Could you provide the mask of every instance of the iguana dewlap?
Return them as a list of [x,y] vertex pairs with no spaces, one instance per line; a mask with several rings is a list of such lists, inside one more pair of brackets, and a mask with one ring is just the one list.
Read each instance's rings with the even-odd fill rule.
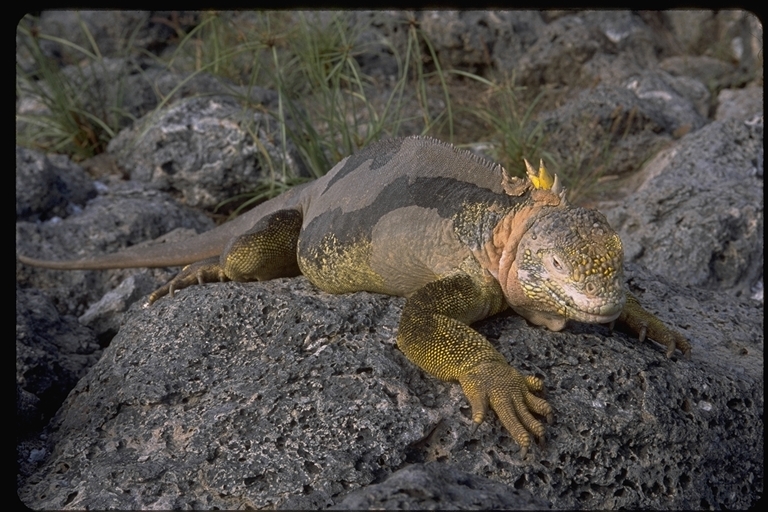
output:
[[509,178],[504,169],[471,153],[430,138],[417,136],[378,142],[345,159],[320,179],[292,190],[211,231],[182,242],[128,250],[84,260],[57,262],[18,257],[25,264],[62,269],[90,269],[187,265],[177,277],[151,295],[150,302],[189,285],[214,281],[251,281],[303,274],[319,288],[332,293],[367,291],[407,297],[399,327],[397,344],[409,359],[434,376],[459,382],[472,407],[474,423],[481,423],[490,405],[525,453],[530,445],[530,433],[541,438],[545,428],[533,414],[549,418],[553,412],[547,402],[534,394],[543,388],[540,378],[520,375],[484,337],[468,325],[510,307],[533,323],[560,331],[568,319],[599,324],[622,320],[643,337],[648,336],[666,345],[670,356],[676,347],[687,354],[691,347],[682,335],[664,326],[624,291],[622,242],[601,213],[569,205],[558,182],[542,167],[537,171],[529,166],[528,180]]

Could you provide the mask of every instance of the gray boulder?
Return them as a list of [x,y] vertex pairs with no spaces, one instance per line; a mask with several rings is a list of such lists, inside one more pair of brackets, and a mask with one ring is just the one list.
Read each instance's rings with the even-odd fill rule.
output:
[[20,498],[31,508],[323,508],[342,502],[349,493],[376,483],[408,464],[434,461],[517,488],[523,488],[557,508],[743,508],[752,504],[762,489],[763,447],[762,308],[742,296],[723,305],[721,294],[664,284],[638,268],[629,268],[630,286],[646,305],[693,340],[692,360],[665,359],[662,347],[596,326],[577,325],[559,334],[531,327],[517,315],[502,315],[476,325],[516,368],[545,377],[548,398],[556,412],[556,423],[547,427],[547,443],[520,460],[519,449],[493,415],[472,435],[469,409],[458,386],[428,377],[396,350],[395,335],[403,299],[364,293],[336,296],[317,291],[304,278],[247,284],[232,283],[193,287],[145,309],[135,304],[102,358],[72,391],[50,426],[50,456],[19,490]]
[[448,509],[467,510],[541,510],[551,508],[551,504],[545,500],[536,498],[527,491],[518,489],[477,475],[463,472],[447,464],[433,462],[425,464],[416,464],[410,465],[391,474],[384,482],[371,485],[350,493],[339,503],[329,510],[444,510]]
[[[144,243],[178,228],[186,229],[188,234],[212,229],[214,223],[202,213],[181,205],[167,194],[135,183],[113,178],[94,181],[78,166],[62,155],[45,156],[26,150],[18,150],[16,159],[17,209],[24,213],[16,224],[16,253],[44,259],[75,259],[101,253],[112,252],[129,245]],[[45,289],[61,314],[83,315],[88,305],[100,299],[107,291],[116,287],[120,281],[135,271],[120,270],[110,271],[79,271],[63,272],[25,266],[17,263],[17,282],[23,286]],[[144,288],[144,293],[149,292],[155,284]],[[167,279],[170,274],[159,274],[161,279]]]
[[619,231],[625,246],[625,259],[630,262],[640,262],[657,275],[679,283],[749,295],[762,279],[764,214],[763,189],[763,121],[749,122],[732,119],[712,123],[682,139],[653,158],[629,185],[631,193],[612,209],[606,204],[606,214],[613,227]]
[[736,118],[746,121],[751,120],[758,116],[763,116],[764,110],[764,97],[762,85],[753,85],[740,89],[724,89],[718,94],[717,101],[718,103],[715,115],[715,120],[722,120],[730,118]]
[[180,194],[187,205],[212,209],[222,202],[238,195],[253,192],[271,173],[264,164],[268,159],[275,167],[275,174],[280,175],[281,162],[285,163],[288,177],[308,176],[290,142],[285,147],[268,129],[274,122],[269,115],[244,106],[232,96],[213,96],[183,99],[157,112],[148,115],[139,120],[130,128],[122,131],[109,143],[108,150],[130,174],[134,181],[150,183],[152,187]]
[[83,169],[63,155],[44,155],[38,151],[16,146],[16,157],[15,187],[16,193],[16,220],[34,221],[66,216],[80,211],[87,201],[96,196],[96,190],[90,178]]
[[600,85],[593,89],[585,90],[572,100],[553,110],[539,114],[537,121],[541,123],[549,153],[572,178],[565,185],[578,191],[585,186],[599,186],[598,178],[624,176],[636,172],[644,162],[672,141],[679,134],[701,127],[704,121],[690,102],[668,91],[646,90],[638,78],[621,87]]

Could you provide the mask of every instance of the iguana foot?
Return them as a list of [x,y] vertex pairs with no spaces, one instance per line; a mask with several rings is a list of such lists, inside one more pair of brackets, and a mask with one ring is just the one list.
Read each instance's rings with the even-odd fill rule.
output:
[[296,250],[302,223],[302,214],[296,210],[279,210],[262,218],[249,230],[243,234],[232,238],[223,250],[222,255],[213,257],[188,265],[175,278],[152,294],[149,299],[150,304],[166,295],[173,295],[174,291],[196,284],[212,282],[236,281],[243,282],[268,280],[280,277],[292,277],[300,274],[296,256]]
[[543,391],[543,381],[533,376],[524,376],[505,362],[493,361],[479,364],[458,380],[471,406],[475,429],[485,418],[489,403],[503,424],[521,448],[521,458],[525,457],[531,444],[531,435],[542,441],[544,434],[544,425],[533,417],[532,413],[545,417],[547,422],[551,423],[553,414],[550,405],[543,399],[532,393]]
[[213,257],[185,266],[182,271],[166,284],[152,293],[149,298],[149,304],[153,303],[163,296],[168,295],[173,296],[175,291],[197,284],[201,284],[213,282],[223,282],[229,280],[226,275],[219,262],[219,257]]
[[638,335],[640,341],[644,341],[646,337],[651,339],[658,343],[666,346],[666,354],[669,359],[674,353],[675,349],[680,350],[686,359],[690,359],[691,346],[688,340],[682,334],[666,325],[657,317],[643,308],[632,294],[628,294],[626,304],[618,320],[626,325]]

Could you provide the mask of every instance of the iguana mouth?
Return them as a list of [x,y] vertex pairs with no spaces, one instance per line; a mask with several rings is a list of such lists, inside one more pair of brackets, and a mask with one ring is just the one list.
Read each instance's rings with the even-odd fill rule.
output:
[[626,299],[623,291],[609,290],[592,298],[577,290],[570,293],[562,287],[551,281],[546,281],[536,296],[538,300],[548,296],[547,302],[551,304],[556,311],[566,319],[589,323],[608,323],[617,319],[623,309]]
[[610,323],[618,318],[621,312],[621,308],[613,308],[613,312],[609,314],[593,313],[585,311],[573,310],[569,310],[569,313],[565,316],[569,319],[587,323],[600,324]]

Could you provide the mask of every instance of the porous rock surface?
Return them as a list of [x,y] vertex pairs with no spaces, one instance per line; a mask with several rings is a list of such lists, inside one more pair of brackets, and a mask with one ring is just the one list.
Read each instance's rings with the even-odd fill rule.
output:
[[556,422],[547,429],[547,444],[520,460],[519,449],[493,415],[473,436],[469,411],[458,386],[426,377],[395,348],[395,334],[403,299],[364,293],[336,296],[317,291],[303,277],[256,284],[234,283],[191,288],[146,309],[134,304],[119,332],[96,365],[77,384],[51,424],[51,456],[20,490],[21,499],[33,508],[227,508],[254,507],[317,508],[333,505],[350,491],[379,482],[407,464],[435,461],[527,491],[559,508],[637,506],[695,508],[726,505],[736,508],[749,505],[762,480],[762,310],[745,297],[722,306],[716,293],[666,285],[639,269],[629,268],[632,289],[646,305],[693,340],[692,360],[666,359],[660,347],[599,326],[579,325],[558,334],[534,328],[515,315],[503,315],[477,324],[516,368],[545,377],[548,398],[556,412]]

